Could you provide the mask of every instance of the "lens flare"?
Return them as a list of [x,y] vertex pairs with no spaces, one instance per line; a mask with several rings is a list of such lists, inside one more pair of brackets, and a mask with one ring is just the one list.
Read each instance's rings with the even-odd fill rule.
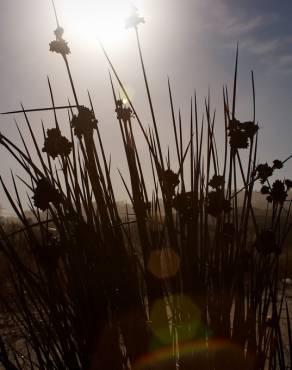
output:
[[[126,94],[124,92],[120,87],[118,97],[119,98],[122,100],[124,104],[128,104],[129,102],[127,98],[128,97],[131,101],[132,102],[134,101],[135,93],[135,91],[133,87],[127,84],[123,87],[125,87]],[[127,96],[125,95],[127,94]]]
[[[207,340],[190,341],[180,344],[180,357],[184,362],[188,364],[188,368],[194,368],[194,364],[198,363],[201,364],[206,362],[206,358],[215,358],[218,360],[219,356],[224,362],[222,363],[233,363],[235,369],[242,365],[242,350],[239,345],[231,341],[225,339]],[[172,346],[168,346],[152,352],[138,359],[134,367],[134,370],[142,370],[165,369],[173,368],[173,363],[174,355]],[[252,368],[254,364],[254,356],[246,358],[246,368]],[[172,367],[168,366],[168,364],[172,364]]]
[[175,276],[179,272],[181,263],[180,258],[176,252],[171,248],[164,248],[162,249],[158,249],[153,251],[150,256],[148,263],[148,270],[156,277],[160,279],[166,279]]
[[[181,341],[188,341],[197,337],[202,326],[201,317],[201,311],[193,301],[187,296],[178,296],[174,295],[169,297],[170,307],[164,299],[157,300],[152,307],[150,314],[150,327],[155,337],[157,337],[162,344],[170,344],[172,340],[170,333],[170,328],[169,321],[165,319],[166,315],[171,316],[176,315],[175,320],[171,320],[176,327],[180,342]],[[175,313],[171,311],[171,306],[176,306],[176,311]]]

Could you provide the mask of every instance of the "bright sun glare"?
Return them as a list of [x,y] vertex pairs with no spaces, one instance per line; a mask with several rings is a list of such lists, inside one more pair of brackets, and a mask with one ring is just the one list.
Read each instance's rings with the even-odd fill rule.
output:
[[126,34],[125,25],[125,19],[130,15],[131,9],[131,4],[135,6],[139,9],[141,5],[142,0],[136,0],[132,1],[126,0],[63,0],[65,1],[59,2],[62,13],[62,22],[69,32],[86,42],[98,38],[105,43],[114,43],[116,44],[124,38]]

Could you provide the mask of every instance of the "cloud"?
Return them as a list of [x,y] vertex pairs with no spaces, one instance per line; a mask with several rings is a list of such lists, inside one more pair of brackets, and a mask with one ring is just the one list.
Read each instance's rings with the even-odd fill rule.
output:
[[292,70],[292,50],[291,53],[284,53],[277,58],[275,57],[270,59],[269,62],[269,67],[271,71],[283,74],[291,74]]
[[235,6],[233,0],[205,0],[204,5],[200,7],[201,13],[201,19],[208,20],[202,26],[207,33],[208,40],[212,39],[216,48],[225,48],[234,50],[235,45],[238,41],[240,50],[247,56],[254,58],[270,72],[285,73],[291,72],[292,68],[292,38],[287,31],[287,15],[274,7],[265,12],[260,12],[257,8],[241,3],[241,6]]
[[266,15],[255,16],[251,18],[245,17],[242,18],[238,17],[230,17],[226,20],[225,24],[221,29],[221,33],[225,34],[240,35],[252,32],[261,28],[266,27],[278,21],[278,16],[275,14],[264,14]]
[[240,47],[241,47],[250,53],[256,56],[263,57],[269,54],[272,54],[276,52],[280,49],[282,45],[282,41],[279,39],[263,40],[259,40],[255,38],[251,39],[249,39],[240,43]]
[[[252,36],[248,38],[243,38],[239,43],[239,48],[245,55],[249,55],[255,58],[257,62],[264,66],[268,71],[270,73],[274,73],[286,75],[292,73],[292,37],[282,37],[267,39],[262,39],[256,35]],[[225,49],[234,50],[235,45],[234,41],[226,40],[224,44]]]
[[[281,55],[284,43],[282,39],[278,38],[266,40],[264,40],[254,37],[242,39],[239,43],[239,49],[244,51],[244,52],[256,57],[260,61],[264,62],[265,58],[277,55],[278,52],[280,56]],[[234,42],[226,41],[223,47],[230,49],[234,49]]]
[[282,66],[287,67],[287,66],[291,68],[292,66],[292,54],[285,54],[287,55],[282,55],[279,59],[278,63]]
[[276,39],[268,40],[264,41],[259,39],[250,39],[240,44],[240,48],[247,52],[256,57],[259,63],[266,66],[269,72],[287,74],[292,72],[292,40],[289,38],[280,38]]
[[279,18],[278,14],[272,12],[261,14],[251,14],[250,12],[242,11],[237,11],[235,14],[234,8],[228,5],[225,0],[207,0],[202,4],[198,6],[198,10],[201,16],[202,26],[205,29],[210,29],[219,34],[231,36],[245,35],[270,26],[278,22]]

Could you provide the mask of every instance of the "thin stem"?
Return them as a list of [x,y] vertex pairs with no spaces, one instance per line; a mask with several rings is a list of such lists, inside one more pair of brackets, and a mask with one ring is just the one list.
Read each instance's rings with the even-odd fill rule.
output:
[[74,84],[71,72],[67,57],[65,56],[67,55],[63,55],[63,59],[64,59],[68,74],[70,81],[71,86],[73,93],[75,101],[77,107],[79,108],[79,104],[78,100],[77,95]]
[[163,159],[160,142],[159,137],[156,120],[153,107],[152,100],[149,87],[146,71],[143,58],[139,35],[137,26],[136,28],[135,26],[135,31],[137,42],[139,53],[142,68],[147,94],[148,99],[150,107],[155,133],[156,139],[158,146],[159,155],[162,168],[164,167],[163,164]]
[[58,17],[55,5],[54,0],[52,0],[52,3],[55,16],[57,26],[59,29],[60,26]]

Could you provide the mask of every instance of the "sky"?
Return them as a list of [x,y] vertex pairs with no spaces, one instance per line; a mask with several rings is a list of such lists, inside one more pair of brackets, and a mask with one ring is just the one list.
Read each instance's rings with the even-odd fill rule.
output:
[[[212,106],[217,112],[217,130],[219,139],[223,129],[222,86],[227,83],[231,95],[236,45],[239,44],[239,71],[237,117],[244,122],[252,118],[251,69],[255,75],[256,97],[256,115],[260,128],[259,160],[263,162],[287,158],[292,152],[292,1],[285,0],[136,0],[136,4],[146,23],[140,26],[141,41],[160,132],[163,137],[165,154],[169,144],[173,144],[167,88],[167,76],[171,80],[176,107],[176,115],[181,107],[184,126],[189,126],[190,98],[196,89],[201,114],[203,110],[204,99],[210,89]],[[91,92],[102,135],[108,153],[112,158],[114,176],[118,184],[117,168],[126,171],[125,162],[121,154],[121,140],[118,129],[108,75],[108,65],[97,41],[97,37],[101,38],[145,125],[150,122],[150,112],[145,104],[146,98],[133,31],[117,27],[118,19],[123,18],[122,0],[107,0],[105,4],[113,6],[108,12],[103,12],[104,0],[55,0],[60,22],[65,30],[64,38],[68,41],[72,52],[69,59],[81,103],[87,105],[87,88]],[[49,52],[49,42],[54,39],[55,19],[50,0],[0,0],[0,112],[18,109],[21,101],[28,108],[51,105],[46,77],[49,76],[55,93],[56,105],[67,104],[67,98],[73,101],[72,95],[61,57]],[[21,115],[0,117],[0,131],[19,143],[17,131],[13,122],[15,118],[25,133],[25,124]],[[10,169],[21,176],[21,171],[4,149],[0,147],[0,160],[1,176],[9,184]],[[49,114],[30,114],[36,136],[41,137],[41,118],[46,127],[53,127],[53,117]],[[138,133],[138,142],[143,162],[149,161],[146,147]],[[292,178],[292,164],[288,163],[278,176]],[[115,24],[110,38],[103,31],[114,18]],[[9,214],[8,203],[1,194],[0,203]],[[68,133],[68,123],[64,121],[63,131]]]

